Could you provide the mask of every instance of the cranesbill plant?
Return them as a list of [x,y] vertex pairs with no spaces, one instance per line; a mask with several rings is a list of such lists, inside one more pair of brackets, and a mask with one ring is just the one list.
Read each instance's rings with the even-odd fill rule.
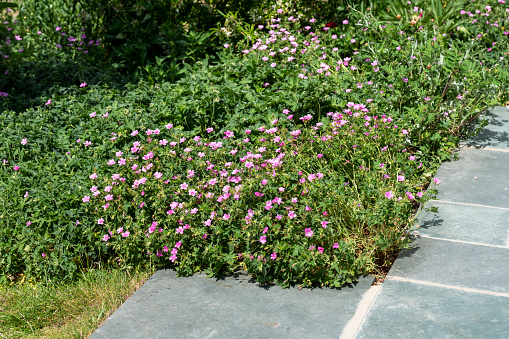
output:
[[[400,246],[415,203],[427,200],[431,194],[424,192],[421,165],[403,147],[406,131],[398,129],[389,116],[370,116],[366,105],[350,103],[342,113],[330,112],[323,122],[300,128],[296,126],[292,129],[281,128],[277,119],[255,131],[247,130],[239,136],[227,130],[222,141],[209,141],[198,136],[187,138],[174,131],[171,124],[161,129],[150,129],[144,132],[134,131],[130,134],[139,138],[128,147],[112,150],[114,156],[99,170],[106,175],[90,174],[90,193],[81,198],[95,218],[105,250],[115,260],[126,266],[138,261],[151,260],[160,265],[172,263],[179,272],[187,275],[203,269],[210,274],[241,269],[255,276],[258,281],[275,281],[283,285],[294,283],[340,286],[373,269],[377,254]],[[304,122],[313,117],[301,117]]]

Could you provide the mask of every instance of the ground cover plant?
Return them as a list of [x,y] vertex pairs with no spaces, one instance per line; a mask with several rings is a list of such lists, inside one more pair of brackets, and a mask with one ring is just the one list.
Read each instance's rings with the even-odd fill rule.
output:
[[[0,127],[0,199],[3,209],[0,216],[0,271],[3,284],[23,278],[75,280],[81,271],[105,262],[127,270],[143,264],[175,267],[182,275],[204,270],[211,275],[243,269],[261,282],[272,281],[284,286],[291,284],[339,286],[354,281],[359,274],[374,273],[389,261],[389,256],[403,246],[418,205],[433,197],[435,185],[441,181],[432,174],[441,161],[448,159],[469,122],[480,116],[488,106],[507,101],[508,7],[502,2],[464,2],[461,10],[432,2],[403,3],[392,2],[387,15],[352,5],[333,21],[321,21],[283,6],[250,31],[250,39],[221,42],[216,62],[206,58],[184,65],[165,73],[175,62],[162,55],[147,69],[145,80],[127,84],[122,74],[86,66],[88,53],[72,54],[79,49],[51,47],[52,51],[90,70],[39,93],[26,104],[8,104],[17,93],[4,91]],[[21,30],[18,37],[6,39],[0,50],[10,52],[39,35]],[[7,61],[5,76],[16,77],[20,68],[14,61]],[[100,43],[94,58],[106,57]],[[96,41],[102,37],[85,37],[80,41]]]

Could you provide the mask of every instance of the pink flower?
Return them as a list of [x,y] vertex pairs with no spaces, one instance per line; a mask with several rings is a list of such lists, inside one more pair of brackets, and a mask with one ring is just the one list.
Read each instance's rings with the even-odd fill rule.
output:
[[177,259],[177,258],[176,254],[171,254],[173,255],[169,257],[169,260],[173,262]]
[[264,186],[269,182],[265,179],[262,180],[262,185],[264,185]]
[[441,183],[440,179],[436,178],[433,179],[433,180],[435,184],[440,184]]
[[401,175],[398,175],[397,178],[398,181],[404,181],[405,179],[405,177]]
[[229,221],[230,215],[230,214],[224,214],[222,218],[227,221],[228,219]]
[[15,166],[12,168],[16,171],[19,170],[19,166]]
[[176,233],[183,234],[184,228],[181,226],[176,229]]
[[187,190],[188,186],[186,183],[182,183],[180,186],[181,189],[186,190]]
[[124,237],[124,238],[129,236],[130,234],[130,232],[128,231],[126,231],[122,233],[121,236]]
[[207,133],[211,133],[214,129],[210,127],[211,128],[208,128],[206,129]]
[[87,84],[88,83],[84,82],[80,84],[80,88],[87,86]]
[[389,191],[385,193],[385,197],[389,199],[391,199],[395,196],[394,195],[392,191]]
[[322,221],[321,224],[323,228],[327,228],[327,226],[329,222],[327,221]]
[[333,248],[335,249],[339,248],[339,244],[338,243],[334,243]]
[[113,200],[113,196],[110,194],[109,194],[105,196],[105,201],[109,201]]
[[229,130],[228,129],[225,133],[224,131],[225,136],[224,139],[228,139],[229,138],[234,137],[234,133]]
[[27,143],[27,138],[23,138],[21,142],[22,145],[26,145]]
[[259,241],[263,244],[265,244],[267,240],[266,236],[264,235],[260,237]]
[[97,220],[97,224],[104,224],[104,220],[105,219],[101,218]]
[[277,258],[277,253],[275,252],[274,251],[271,255],[271,259],[274,260]]
[[291,219],[295,218],[297,216],[294,212],[290,210],[288,214],[288,217]]
[[308,206],[306,206],[305,209],[307,211],[311,211],[312,209]]
[[110,240],[110,236],[107,234],[103,236],[102,240],[104,241],[108,241],[109,238]]
[[278,190],[281,192],[284,192],[285,188],[284,190],[284,187],[280,187]]
[[314,232],[313,232],[311,228],[306,228],[305,231],[305,235],[306,237],[310,237],[310,238],[312,237]]
[[115,164],[116,162],[114,161],[116,160],[110,159],[107,164],[111,166]]
[[42,254],[43,259],[46,255],[45,253],[42,253]]
[[319,252],[319,253],[323,253],[324,249],[323,247],[317,247],[317,248]]
[[208,219],[203,223],[207,226],[211,226],[211,219]]
[[28,226],[32,225],[31,224],[31,221],[29,221],[25,224]]

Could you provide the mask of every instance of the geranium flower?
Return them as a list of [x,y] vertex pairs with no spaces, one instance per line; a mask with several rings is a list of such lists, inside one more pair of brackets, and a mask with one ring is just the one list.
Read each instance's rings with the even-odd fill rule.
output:
[[313,232],[311,228],[306,228],[305,231],[305,236],[308,237],[312,237],[314,232]]

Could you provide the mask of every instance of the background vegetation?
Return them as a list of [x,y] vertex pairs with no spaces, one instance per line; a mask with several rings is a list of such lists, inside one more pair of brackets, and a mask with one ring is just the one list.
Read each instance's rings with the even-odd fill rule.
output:
[[306,1],[204,1],[20,1],[18,6],[4,4],[0,37],[0,161],[0,284],[78,282],[83,273],[105,264],[108,269],[136,270],[172,266],[184,275],[203,269],[211,275],[245,269],[259,281],[275,281],[284,286],[291,284],[342,286],[362,274],[380,272],[405,243],[417,206],[434,195],[434,172],[468,130],[468,123],[479,118],[488,107],[508,102],[508,6],[502,1]]

